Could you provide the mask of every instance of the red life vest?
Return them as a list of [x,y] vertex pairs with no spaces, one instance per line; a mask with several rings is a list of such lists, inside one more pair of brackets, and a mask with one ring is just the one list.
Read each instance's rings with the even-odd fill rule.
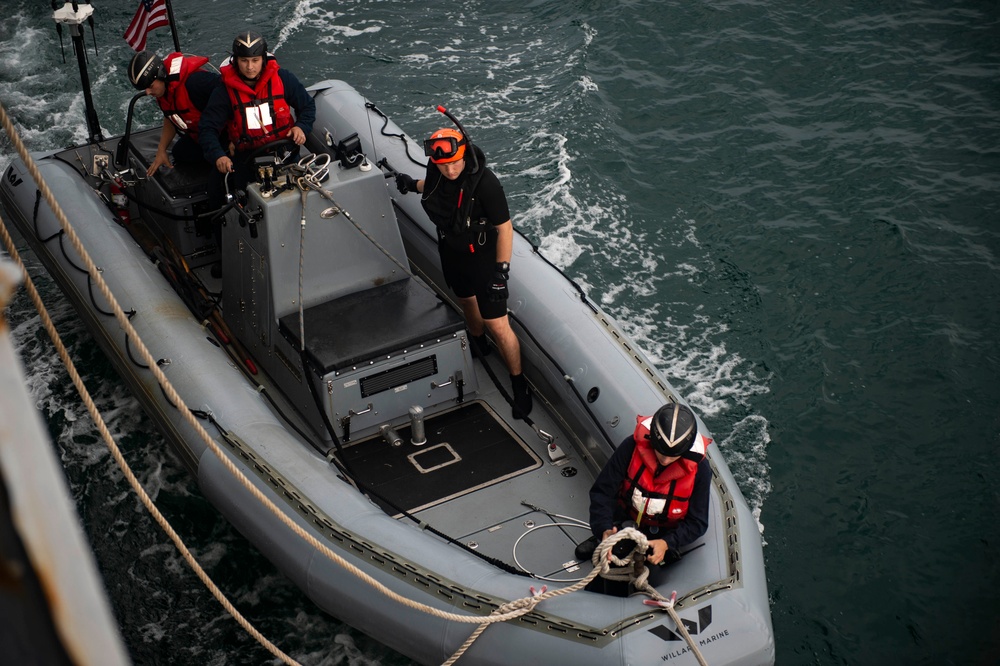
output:
[[649,426],[652,417],[638,416],[634,433],[635,447],[621,491],[618,496],[620,502],[638,526],[655,526],[669,528],[674,526],[686,516],[693,491],[698,465],[711,441],[699,433],[691,450],[656,474],[660,465],[650,441]]
[[284,85],[278,74],[278,62],[269,57],[253,89],[248,86],[239,75],[237,67],[234,63],[223,66],[220,71],[231,102],[232,116],[227,127],[229,138],[239,152],[251,150],[286,137],[294,124],[290,107],[284,96]]
[[185,55],[176,52],[168,55],[164,60],[168,75],[165,94],[157,101],[164,114],[175,126],[179,132],[186,134],[193,140],[197,141],[198,126],[201,115],[201,111],[195,107],[187,91],[186,84],[188,77],[209,61],[207,57]]

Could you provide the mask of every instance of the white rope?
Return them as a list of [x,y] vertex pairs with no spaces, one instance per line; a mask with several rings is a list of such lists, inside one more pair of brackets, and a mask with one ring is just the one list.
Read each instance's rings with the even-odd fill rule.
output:
[[[592,561],[595,567],[601,567],[604,563],[608,563],[608,571],[601,576],[608,580],[630,582],[640,591],[644,592],[655,598],[663,599],[657,591],[646,583],[649,573],[644,563],[644,555],[648,547],[648,539],[644,534],[635,528],[628,527],[619,530],[602,541],[595,550],[592,556]],[[613,549],[622,540],[632,540],[635,545],[631,551],[620,558],[614,554]]]
[[[146,509],[171,540],[189,566],[219,602],[254,639],[280,660],[289,665],[298,665],[296,661],[282,651],[259,632],[233,605],[199,564],[180,537],[155,505],[127,463],[90,395],[64,345],[18,252],[1,216],[0,218],[0,234],[9,254],[19,267],[24,278],[25,287],[40,316],[44,326],[86,407],[119,468]],[[5,129],[17,148],[23,160],[27,163],[30,158],[7,115],[4,107],[0,102],[0,115]],[[147,363],[156,366],[144,347]],[[46,199],[52,206],[51,191]],[[32,174],[40,184],[40,174]],[[120,311],[120,306],[114,302],[115,311]]]
[[[617,570],[602,573],[602,577],[611,580],[629,581],[636,591],[649,595],[652,600],[645,603],[667,611],[679,631],[701,666],[708,666],[702,654],[674,609],[676,591],[669,600],[660,594],[653,586],[648,583],[649,571],[645,564],[645,555],[649,546],[647,537],[635,528],[627,527],[611,535],[600,544],[591,558],[597,568],[601,562],[610,562],[616,564]],[[614,555],[613,548],[618,542],[626,539],[634,541],[635,545],[632,551],[621,559]]]
[[299,352],[304,352],[306,348],[306,341],[304,329],[304,314],[303,291],[304,265],[305,240],[307,201],[307,192],[305,188],[301,188],[301,208],[302,206],[300,225],[298,280],[298,310],[300,345]]
[[674,604],[676,591],[671,599],[662,602],[658,605],[666,610],[687,643],[692,652],[695,656],[700,666],[708,666],[707,662],[676,612],[674,608]]

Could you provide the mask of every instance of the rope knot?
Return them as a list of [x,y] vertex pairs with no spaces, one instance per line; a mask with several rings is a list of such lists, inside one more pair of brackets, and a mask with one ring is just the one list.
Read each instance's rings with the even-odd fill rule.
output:
[[[611,570],[613,564],[617,569],[630,568],[634,563],[642,564],[648,545],[648,538],[636,528],[626,527],[611,535],[600,544],[592,556],[592,561],[595,566],[601,568],[603,575]],[[622,553],[620,548],[615,548],[618,544],[625,541],[632,541],[634,545],[631,550]]]
[[533,609],[542,600],[536,597],[525,597],[510,601],[499,606],[495,614],[505,614],[523,610],[525,614]]

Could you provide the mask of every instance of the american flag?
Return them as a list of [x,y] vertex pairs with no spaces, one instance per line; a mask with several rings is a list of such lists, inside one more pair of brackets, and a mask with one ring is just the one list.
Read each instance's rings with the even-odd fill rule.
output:
[[148,33],[155,29],[169,25],[165,0],[140,0],[140,4],[124,35],[126,41],[132,49],[138,52],[145,49]]

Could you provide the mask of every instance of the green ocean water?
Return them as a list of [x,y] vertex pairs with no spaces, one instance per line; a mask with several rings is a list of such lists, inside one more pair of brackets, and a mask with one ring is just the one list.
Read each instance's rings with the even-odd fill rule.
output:
[[[308,83],[338,77],[357,87],[414,137],[439,126],[438,103],[455,112],[485,151],[507,189],[515,224],[625,327],[705,418],[762,526],[778,664],[992,664],[1000,662],[997,451],[1000,440],[1000,10],[996,2],[650,2],[461,0],[457,3],[174,0],[183,49],[223,60],[236,29],[251,24],[266,35],[279,61]],[[131,654],[137,664],[267,664],[269,659],[209,597],[127,490],[74,393],[26,298],[14,303],[9,316],[38,401],[57,443]],[[319,612],[208,506],[49,281],[40,279],[58,323],[135,469],[208,570],[268,637],[305,664],[407,664],[411,662]],[[78,71],[66,40],[66,64],[45,2],[6,0],[0,26],[0,97],[32,150],[62,147],[87,138]],[[124,70],[131,52],[121,39],[133,2],[99,3],[88,55],[99,115],[107,134],[121,133],[130,90]],[[169,50],[169,33],[159,31],[150,46]],[[4,137],[0,157],[5,164],[13,151]],[[159,122],[148,104],[142,120]]]

